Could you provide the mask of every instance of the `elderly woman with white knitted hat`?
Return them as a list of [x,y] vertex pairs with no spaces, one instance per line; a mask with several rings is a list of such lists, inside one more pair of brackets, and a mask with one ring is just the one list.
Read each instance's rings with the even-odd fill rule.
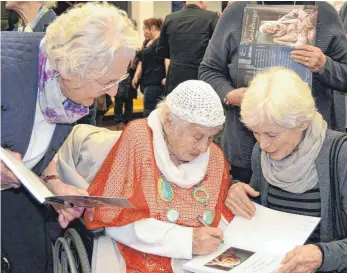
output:
[[[228,190],[230,179],[228,165],[221,150],[211,141],[220,130],[225,120],[222,105],[218,96],[209,84],[196,80],[189,80],[178,85],[148,118],[131,122],[124,130],[116,144],[112,147],[115,137],[103,138],[98,147],[90,142],[98,141],[98,136],[108,134],[104,129],[83,125],[77,127],[80,133],[74,131],[74,140],[70,136],[59,152],[58,169],[61,175],[67,165],[77,165],[76,170],[91,182],[87,191],[92,195],[127,198],[133,205],[131,209],[103,207],[95,208],[93,220],[85,218],[87,227],[91,229],[106,227],[107,237],[98,242],[99,246],[94,246],[94,255],[98,254],[93,261],[94,272],[107,272],[107,268],[112,268],[112,272],[176,272],[181,269],[180,263],[181,259],[191,259],[193,255],[203,255],[215,251],[220,245],[223,239],[223,230],[234,215],[224,205]],[[89,157],[86,152],[83,157],[75,154],[75,161],[69,161],[69,152],[74,145],[78,145],[78,151],[82,151],[89,147]],[[90,163],[87,157],[99,158],[103,163]],[[83,128],[94,132],[91,139]],[[82,168],[81,158],[89,162]],[[106,256],[111,258],[105,262]]]

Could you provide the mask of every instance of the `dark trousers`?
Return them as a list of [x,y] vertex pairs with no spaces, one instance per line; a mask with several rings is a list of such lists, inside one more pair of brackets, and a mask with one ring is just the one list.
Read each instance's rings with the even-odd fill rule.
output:
[[2,254],[8,261],[11,268],[10,273],[53,273],[52,241],[62,235],[62,230],[56,220],[59,216],[55,213],[48,215],[49,209],[42,205],[31,196],[23,186],[18,189],[9,189],[1,192],[1,246]]
[[173,89],[175,88],[181,83],[188,80],[193,80],[198,78],[198,67],[193,67],[189,65],[182,64],[178,65],[176,64],[170,63],[168,74],[166,79],[165,94],[166,95],[167,95],[172,92]]
[[164,87],[161,85],[149,85],[144,87],[144,111],[143,115],[144,117],[148,117],[151,112],[155,109],[157,105],[160,101],[161,100],[164,93]]
[[[126,123],[130,121],[131,121],[132,117],[133,109],[133,99],[131,98],[127,98],[124,96],[117,96],[115,97],[114,106],[114,111],[115,121],[118,122],[122,122]],[[123,104],[124,106],[124,115],[123,112]]]

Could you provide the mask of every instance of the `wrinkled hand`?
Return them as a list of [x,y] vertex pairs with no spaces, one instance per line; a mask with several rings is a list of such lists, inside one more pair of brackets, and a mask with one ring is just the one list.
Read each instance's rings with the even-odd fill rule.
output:
[[235,106],[240,106],[247,88],[239,88],[231,91],[227,94],[226,98],[229,104]]
[[322,263],[322,253],[320,249],[316,245],[310,244],[309,245],[301,246],[296,247],[295,249],[288,253],[282,262],[282,265],[277,272],[280,273],[312,273],[317,271],[321,267]]
[[163,79],[162,79],[161,83],[164,87],[166,84],[166,78],[165,78]]
[[225,203],[226,207],[229,208],[234,215],[242,216],[248,219],[250,219],[254,216],[255,212],[256,209],[254,204],[253,204],[248,196],[249,195],[253,197],[257,197],[260,193],[256,191],[250,186],[247,184],[240,182],[233,184],[229,189],[228,195],[226,200]]
[[320,48],[314,46],[308,45],[299,45],[295,47],[295,49],[291,52],[291,56],[294,61],[303,65],[307,67],[312,72],[318,72],[325,68],[326,61],[326,57]]
[[194,228],[193,231],[193,254],[198,255],[205,255],[210,253],[218,249],[219,245],[220,246],[224,236],[223,232],[220,228],[206,227],[202,227],[198,228]]
[[[19,180],[13,173],[5,164],[1,159],[1,185],[8,188],[18,188],[22,185],[21,184]],[[14,152],[10,150],[6,149],[9,153],[17,159],[20,160],[22,159],[21,154]]]
[[136,89],[138,85],[139,77],[135,75],[132,81],[132,86],[135,90]]
[[[76,206],[72,207],[74,208],[69,208],[65,206],[62,206],[54,205],[55,210],[59,213],[59,216],[58,221],[62,228],[66,228],[70,222],[77,218],[81,217],[83,213],[85,208]],[[89,195],[87,191],[80,189],[77,188],[73,186],[65,184],[60,181],[55,180],[53,185],[53,182],[52,185],[52,190],[55,195]],[[86,213],[90,221],[94,220],[93,219],[93,208],[87,208]]]

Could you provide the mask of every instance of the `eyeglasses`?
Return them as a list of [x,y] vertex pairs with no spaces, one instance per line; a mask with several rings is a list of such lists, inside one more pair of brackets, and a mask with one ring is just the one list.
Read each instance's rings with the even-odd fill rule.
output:
[[97,80],[96,80],[98,84],[102,87],[101,91],[105,91],[108,90],[117,85],[122,81],[128,78],[129,74],[127,73],[120,78],[120,79],[112,81],[106,85],[101,83]]

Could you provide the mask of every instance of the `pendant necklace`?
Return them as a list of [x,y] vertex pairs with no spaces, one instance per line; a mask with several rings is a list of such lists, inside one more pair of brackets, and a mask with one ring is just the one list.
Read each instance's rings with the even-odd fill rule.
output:
[[[162,200],[170,204],[174,197],[174,192],[170,183],[164,178],[160,177],[158,181],[158,193],[161,199]],[[210,197],[210,195],[206,188],[200,185],[200,184],[193,189],[192,194],[193,199],[199,203],[207,207]],[[167,220],[172,223],[176,223],[179,218],[179,212],[175,209],[171,207],[166,214]],[[206,225],[210,225],[213,221],[214,216],[211,210],[207,209],[206,208],[202,218],[206,224]]]

